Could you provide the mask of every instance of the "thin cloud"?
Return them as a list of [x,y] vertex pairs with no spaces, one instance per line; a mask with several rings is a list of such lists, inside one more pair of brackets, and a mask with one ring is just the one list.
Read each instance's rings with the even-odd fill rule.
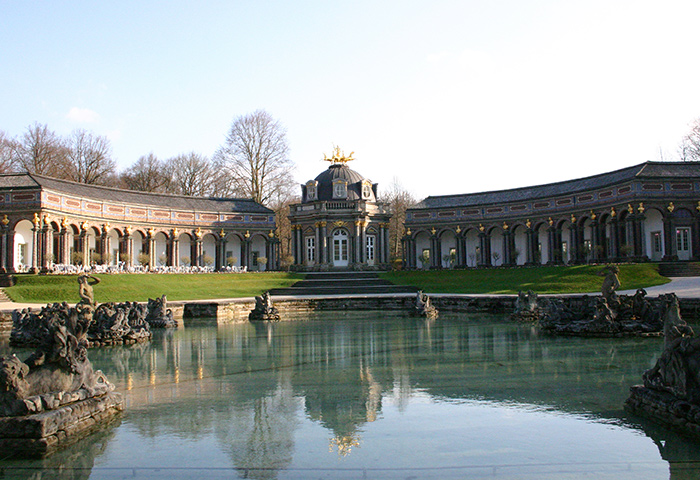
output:
[[94,123],[98,121],[100,117],[98,113],[92,110],[85,108],[72,107],[66,116],[67,119],[78,123]]

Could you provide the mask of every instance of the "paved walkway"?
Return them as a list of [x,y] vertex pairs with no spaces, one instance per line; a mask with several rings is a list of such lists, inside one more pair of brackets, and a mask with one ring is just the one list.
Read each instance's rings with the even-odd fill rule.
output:
[[[674,293],[680,298],[700,298],[700,277],[679,277],[677,278],[671,278],[671,282],[664,285],[646,288],[648,296],[654,297],[663,294],[670,293]],[[11,311],[17,309],[32,308],[39,309],[46,304],[19,303],[11,302],[0,302],[0,311]],[[298,297],[288,296],[281,296],[275,298],[279,299],[331,297],[335,295],[307,295]],[[252,300],[254,299],[209,299],[203,301],[223,303],[238,301]],[[618,294],[633,295],[636,290],[620,290]],[[497,295],[479,294],[461,294],[464,296],[495,296]],[[395,296],[395,294],[364,295],[359,295],[360,296]],[[415,294],[401,294],[413,296]],[[434,294],[431,296],[439,296]],[[190,302],[198,302],[194,300]]]

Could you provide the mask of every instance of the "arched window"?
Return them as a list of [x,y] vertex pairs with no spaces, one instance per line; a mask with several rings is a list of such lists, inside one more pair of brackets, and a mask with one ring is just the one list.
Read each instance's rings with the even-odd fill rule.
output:
[[333,187],[333,199],[343,199],[347,198],[347,183],[343,180],[335,180]]

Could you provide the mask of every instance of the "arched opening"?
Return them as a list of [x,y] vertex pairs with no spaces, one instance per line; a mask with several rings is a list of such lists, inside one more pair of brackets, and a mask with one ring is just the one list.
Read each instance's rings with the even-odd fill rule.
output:
[[524,265],[527,261],[527,242],[526,227],[523,225],[516,225],[512,230],[514,250],[512,253],[513,259],[513,263],[517,265]]
[[456,250],[457,245],[454,232],[450,230],[445,230],[440,235],[440,257],[442,268],[452,268],[455,266],[457,257]]
[[333,265],[335,267],[348,267],[349,238],[348,233],[345,229],[336,229],[332,235],[332,248],[331,252]]
[[661,261],[664,255],[665,245],[666,239],[665,239],[663,215],[658,209],[650,208],[644,212],[645,216],[645,228],[646,232],[645,236],[644,247],[645,253],[652,261],[657,262]]
[[250,244],[251,252],[251,267],[260,271],[264,271],[267,267],[268,258],[266,252],[266,241],[264,236],[260,234],[252,235]]
[[202,239],[202,255],[200,261],[200,266],[211,267],[215,266],[216,252],[216,237],[212,234],[205,234]]
[[430,266],[430,234],[424,231],[421,231],[415,235],[416,255],[415,263],[416,267],[424,269],[428,269]]
[[192,240],[191,236],[187,233],[182,233],[178,238],[178,242],[179,256],[178,261],[179,265],[186,267],[190,267],[193,263],[192,258]]
[[476,228],[471,228],[464,234],[465,241],[466,259],[466,263],[468,267],[476,267],[478,263],[479,259],[480,251],[478,232]]
[[25,272],[35,266],[32,261],[34,251],[33,236],[33,224],[28,220],[21,220],[15,225],[14,244],[14,256],[13,265],[16,272]]

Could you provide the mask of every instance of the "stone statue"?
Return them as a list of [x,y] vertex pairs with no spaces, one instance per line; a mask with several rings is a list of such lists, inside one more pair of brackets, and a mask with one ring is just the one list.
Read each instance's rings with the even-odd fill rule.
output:
[[597,274],[600,276],[604,276],[605,278],[602,285],[602,295],[609,304],[617,299],[616,291],[620,286],[618,275],[619,273],[619,268],[615,265],[607,265],[602,271]]
[[541,310],[538,304],[538,295],[530,289],[527,293],[520,291],[516,300],[515,308],[510,317],[513,320],[521,322],[533,322],[538,320],[541,314]]
[[269,291],[265,291],[261,296],[255,296],[255,308],[249,313],[249,320],[257,320],[278,321],[280,318],[278,310],[273,306]]
[[[43,327],[35,330],[33,340],[38,348],[23,362],[15,355],[0,357],[0,444],[6,445],[17,454],[27,456],[40,455],[67,438],[84,432],[90,426],[108,419],[123,409],[121,396],[112,392],[114,388],[100,371],[94,371],[87,355],[87,329],[92,317],[83,317],[80,310],[71,308],[64,303],[45,307],[46,315],[30,317],[31,322],[44,321]],[[24,428],[29,419],[36,428]],[[35,315],[26,310],[26,315]]]
[[673,294],[663,295],[662,315],[664,322],[664,350],[653,367],[642,374],[643,385],[636,385],[630,388],[630,396],[626,402],[626,407],[635,413],[652,419],[673,428],[679,428],[697,437],[700,433],[700,338],[694,336],[693,330],[681,319],[678,298]]
[[423,316],[432,319],[438,317],[438,312],[437,308],[432,305],[428,296],[424,294],[422,290],[419,290],[416,295],[414,314],[419,316]]
[[167,308],[167,300],[166,295],[162,295],[160,298],[152,299],[149,298],[147,308],[148,313],[145,319],[148,324],[151,328],[177,328],[178,324],[174,318],[172,310]]
[[78,277],[79,289],[80,303],[92,306],[95,306],[94,294],[92,286],[100,283],[100,278],[92,277],[88,274],[80,274]]

